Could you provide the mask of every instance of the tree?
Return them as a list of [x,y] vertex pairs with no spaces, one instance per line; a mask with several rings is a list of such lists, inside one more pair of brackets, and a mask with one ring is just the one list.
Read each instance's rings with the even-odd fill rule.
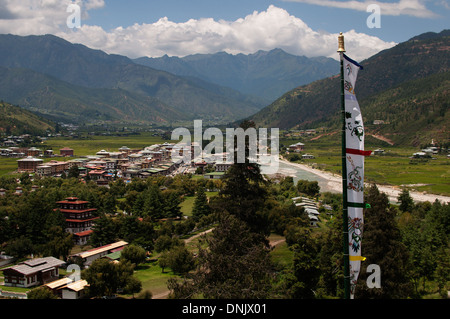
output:
[[113,219],[104,215],[97,219],[93,227],[93,232],[90,238],[90,244],[94,246],[100,246],[108,244],[117,241],[118,237],[118,231],[117,226],[113,220]]
[[146,260],[146,252],[144,248],[132,244],[127,246],[122,250],[121,255],[121,260],[128,261],[137,266],[138,265]]
[[68,174],[68,178],[78,178],[79,176],[79,169],[77,165],[72,166],[69,170]]
[[132,276],[134,267],[128,262],[113,263],[106,259],[101,258],[93,261],[90,267],[82,272],[82,277],[87,281],[89,285],[87,288],[88,294],[93,297],[112,296],[116,294],[119,288],[124,288]]
[[413,210],[414,206],[414,202],[411,196],[410,197],[409,191],[405,188],[404,188],[397,198],[400,203],[400,205],[399,207],[402,212],[406,212],[406,211],[410,212]]
[[184,246],[176,246],[169,250],[164,252],[161,258],[160,265],[164,273],[164,268],[167,267],[171,268],[173,272],[183,275],[187,273],[195,267],[195,262],[193,254],[187,250],[188,249]]
[[203,187],[200,187],[196,195],[192,212],[194,220],[196,221],[200,220],[201,217],[209,215],[211,213],[211,209],[209,206],[207,197],[205,191]]
[[299,180],[297,183],[297,189],[299,193],[301,193],[314,197],[318,195],[320,191],[320,186],[319,186],[317,181],[311,181],[303,180]]
[[[260,166],[256,163],[250,162],[249,157],[248,142],[246,139],[245,146],[245,157],[243,163],[237,162],[237,156],[235,153],[235,162],[228,170],[223,178],[224,185],[219,194],[220,198],[217,199],[216,203],[219,209],[234,215],[247,224],[251,231],[264,235],[268,235],[270,231],[268,217],[263,210],[265,200],[267,197],[267,192],[264,186],[266,183],[261,173]],[[243,130],[256,127],[253,122],[244,121],[240,126]]]
[[127,280],[127,282],[124,288],[124,293],[133,295],[133,299],[135,293],[139,293],[142,289],[142,282],[136,278],[132,276]]
[[232,214],[223,214],[218,226],[212,231],[212,236],[206,238],[208,249],[199,247],[197,268],[191,276],[193,281],[170,279],[168,286],[172,293],[173,298],[192,298],[200,294],[204,297],[210,299],[243,299],[266,298],[270,296],[271,288],[271,283],[274,273],[268,249],[261,241],[257,233],[250,232],[248,226]]
[[68,255],[69,255],[70,251],[74,244],[73,241],[73,235],[67,232],[59,226],[52,226],[47,232],[48,241],[43,245],[43,254],[47,256],[53,256],[57,258],[63,257],[61,258],[66,261]]
[[316,290],[320,277],[320,266],[318,260],[318,248],[313,238],[312,238],[310,229],[305,227],[295,227],[295,242],[292,243],[290,247],[294,251],[293,270],[293,276],[288,284],[290,297],[297,299],[310,299],[315,297],[314,291]]
[[57,296],[48,288],[44,286],[40,286],[40,287],[35,288],[28,292],[27,294],[27,298],[30,299],[57,299]]
[[21,237],[10,240],[5,248],[5,251],[7,255],[14,256],[19,259],[26,257],[26,256],[34,251],[34,249],[33,242],[28,238],[24,236],[21,236]]
[[[387,195],[379,191],[375,184],[368,189],[365,199],[372,207],[364,209],[364,229],[362,245],[362,255],[367,258],[361,265],[360,279],[358,281],[355,297],[356,298],[401,299],[410,296],[412,292],[412,287],[407,276],[408,272],[408,261],[409,257],[407,248],[401,241],[401,234],[395,219],[395,211],[390,208],[389,200]],[[375,264],[379,266],[381,271],[381,288],[375,288],[371,289],[367,287],[366,280],[369,275],[366,268],[371,264]]]

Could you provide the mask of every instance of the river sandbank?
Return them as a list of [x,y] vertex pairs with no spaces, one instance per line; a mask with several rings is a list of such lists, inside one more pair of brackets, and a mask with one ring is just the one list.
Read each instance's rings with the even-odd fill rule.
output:
[[[280,158],[280,162],[314,174],[327,181],[327,186],[330,191],[338,193],[342,193],[342,177],[339,175],[313,168],[309,166],[304,164],[294,163],[281,159]],[[432,203],[437,199],[443,203],[450,203],[450,197],[446,196],[419,192],[415,191],[410,191],[410,195],[415,202],[423,202],[428,201]],[[387,194],[391,202],[397,202],[397,198],[403,189],[399,186],[383,185],[377,184],[378,189],[382,192]]]

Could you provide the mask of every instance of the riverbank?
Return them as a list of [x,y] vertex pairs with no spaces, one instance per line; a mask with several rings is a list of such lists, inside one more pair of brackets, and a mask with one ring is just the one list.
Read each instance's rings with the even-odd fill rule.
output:
[[[294,163],[287,161],[283,159],[280,159],[280,162],[314,174],[323,179],[327,181],[327,187],[331,192],[342,193],[342,177],[339,175],[313,168],[309,166],[304,164]],[[450,202],[450,197],[446,196],[425,193],[410,191],[410,195],[415,202],[423,202],[428,201],[432,203],[437,199],[443,203],[447,203]],[[400,186],[396,186],[384,185],[377,184],[378,189],[388,195],[390,201],[396,203],[398,195],[401,193],[402,189]]]

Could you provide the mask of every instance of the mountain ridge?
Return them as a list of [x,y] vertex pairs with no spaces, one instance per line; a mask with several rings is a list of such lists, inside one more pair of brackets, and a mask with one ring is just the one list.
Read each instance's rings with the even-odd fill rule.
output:
[[323,57],[308,58],[304,56],[297,56],[287,53],[281,49],[274,49],[269,51],[260,50],[252,54],[246,55],[240,53],[235,55],[224,52],[219,52],[212,54],[196,54],[183,57],[170,57],[166,55],[159,58],[142,57],[132,60],[136,63],[148,66],[182,76],[196,77],[206,81],[231,88],[252,96],[258,96],[270,103],[287,91],[299,85],[306,84],[332,74],[334,70],[338,70],[338,62],[334,59]]
[[[450,50],[450,38],[446,29],[442,32],[437,34],[426,34],[417,36],[399,44],[392,48],[382,51],[364,61],[358,62],[365,68],[359,72],[355,90],[363,115],[364,123],[366,123],[368,113],[366,108],[371,99],[375,99],[379,94],[395,88],[410,81],[425,79],[430,76],[441,73],[445,76],[450,70],[450,62],[448,58]],[[339,74],[316,81],[306,85],[298,87],[286,93],[268,106],[249,118],[259,126],[266,127],[277,127],[281,129],[297,129],[323,127],[331,127],[338,128],[340,121],[340,83]],[[415,91],[411,89],[410,94],[414,95]]]
[[159,70],[137,64],[124,56],[108,54],[100,50],[94,50],[80,44],[74,44],[52,35],[36,36],[30,36],[0,35],[0,66],[7,68],[18,68],[29,69],[37,72],[71,84],[87,88],[106,89],[122,89],[134,94],[149,96],[155,98],[179,112],[186,114],[189,120],[199,117],[208,118],[223,118],[223,121],[232,120],[250,115],[259,110],[262,106],[257,104],[246,96],[238,92],[232,92],[227,88],[220,88],[211,84],[209,86]]

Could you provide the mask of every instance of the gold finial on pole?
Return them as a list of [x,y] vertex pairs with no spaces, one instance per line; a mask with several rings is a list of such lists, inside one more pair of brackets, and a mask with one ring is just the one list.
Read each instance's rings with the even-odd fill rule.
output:
[[341,31],[340,34],[338,37],[338,41],[339,47],[337,51],[338,52],[345,52],[344,39],[344,37]]

